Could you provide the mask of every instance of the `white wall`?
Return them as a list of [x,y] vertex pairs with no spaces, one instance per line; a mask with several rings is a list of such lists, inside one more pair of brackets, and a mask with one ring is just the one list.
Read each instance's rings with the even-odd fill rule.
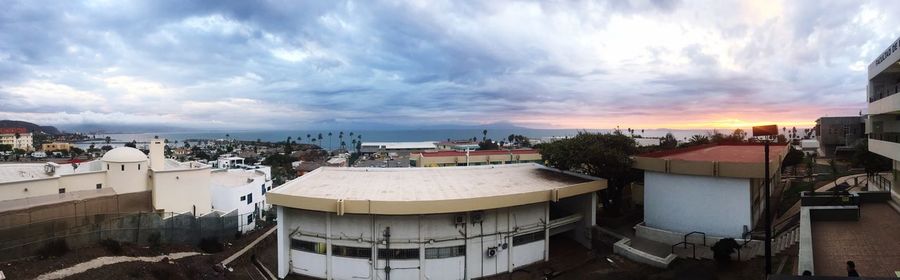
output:
[[[544,241],[539,241],[516,247],[513,252],[512,238],[513,232],[543,232],[542,220],[546,217],[546,203],[483,211],[483,223],[472,223],[470,213],[466,213],[466,225],[454,224],[454,214],[389,216],[383,215],[348,215],[340,216],[319,212],[284,208],[284,214],[279,217],[279,226],[284,235],[295,233],[293,238],[328,243],[342,246],[384,248],[383,233],[386,226],[391,228],[391,248],[419,249],[420,259],[392,259],[390,263],[392,279],[453,279],[474,278],[508,272],[511,264],[519,267],[544,260]],[[327,275],[334,279],[384,279],[385,259],[381,256],[371,263],[369,259],[333,256],[327,259],[326,254],[315,254],[288,249],[289,269],[294,273],[323,278]],[[467,244],[465,256],[430,259],[425,259],[425,249],[459,246]],[[495,257],[486,257],[488,247],[499,247]],[[504,243],[508,244],[508,249],[501,249]],[[329,236],[327,241],[321,237]]]
[[[104,162],[103,167],[105,171],[108,165],[107,180],[107,184],[121,194],[128,193],[148,191],[150,187],[148,183],[148,171],[150,168],[148,161],[141,161],[139,162],[126,163],[110,162]],[[122,169],[122,165],[124,165],[124,172]]]
[[[212,208],[210,189],[210,172],[208,168],[192,169],[188,170],[155,172],[152,180],[153,184],[153,204],[156,209],[165,211],[178,213],[193,212],[196,207],[196,215],[201,215],[211,212]],[[115,172],[115,169],[109,172]]]
[[670,174],[645,171],[644,209],[645,223],[648,226],[672,231],[683,232],[701,231],[709,235],[740,238],[743,232],[743,226],[752,227],[751,215],[750,180],[746,179]]

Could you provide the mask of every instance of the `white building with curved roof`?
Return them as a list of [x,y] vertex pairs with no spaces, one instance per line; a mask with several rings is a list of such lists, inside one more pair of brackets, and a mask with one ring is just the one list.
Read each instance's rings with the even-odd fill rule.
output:
[[499,166],[470,166],[462,167],[382,169],[322,167],[268,192],[268,201],[278,208],[278,277],[284,277],[291,273],[329,279],[467,279],[506,273],[531,264],[549,260],[550,237],[558,234],[566,236],[589,248],[591,243],[590,227],[596,222],[597,191],[606,188],[606,180],[556,170],[536,164],[512,164]]

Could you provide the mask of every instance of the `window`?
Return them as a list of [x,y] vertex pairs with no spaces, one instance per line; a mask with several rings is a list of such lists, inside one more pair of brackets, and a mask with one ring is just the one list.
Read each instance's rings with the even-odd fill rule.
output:
[[371,259],[372,248],[366,247],[356,247],[344,246],[332,245],[332,255],[335,256],[354,258]]
[[96,184],[96,189],[101,189],[102,188],[102,184],[101,183],[97,183],[99,184]]
[[64,194],[66,191],[66,189],[64,188],[59,188],[58,190],[59,194]]
[[326,244],[321,242],[313,242],[295,239],[291,239],[291,249],[301,251],[319,254],[326,254]]
[[107,170],[111,169],[110,168],[110,166],[108,163],[107,165]]
[[139,163],[137,166],[138,171],[139,170],[141,170],[141,166]]
[[125,171],[125,166],[123,163],[121,166],[121,171]]
[[378,249],[378,257],[383,260],[389,256],[391,260],[400,259],[419,259],[419,251],[418,247],[413,249]]
[[466,246],[464,245],[457,246],[448,247],[430,248],[425,248],[425,259],[436,259],[456,257],[461,256],[465,256]]
[[266,191],[266,187],[264,183],[261,187],[261,194],[264,195],[265,195],[267,190]]
[[241,196],[240,199],[240,201],[245,201],[246,199],[246,197],[245,196]]
[[270,191],[272,187],[270,186],[266,188],[268,189],[266,190],[269,190]]
[[253,214],[251,214],[247,216],[247,224],[253,223]]
[[247,203],[248,205],[252,203],[253,203],[252,197],[252,193],[250,194],[249,194],[245,197],[247,197]]
[[522,245],[534,242],[543,240],[545,236],[543,231],[538,231],[540,232],[536,232],[517,236],[514,236],[513,241],[513,245],[516,246]]

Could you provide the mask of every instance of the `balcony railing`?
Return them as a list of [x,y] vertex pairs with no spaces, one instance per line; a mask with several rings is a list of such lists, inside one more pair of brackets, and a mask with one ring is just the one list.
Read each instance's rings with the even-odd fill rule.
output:
[[897,84],[885,86],[873,92],[873,93],[869,98],[869,103],[871,103],[890,96],[895,94],[900,93],[900,83]]
[[884,141],[896,143],[900,143],[900,132],[884,132],[882,133],[869,133],[868,136],[869,139],[879,140]]

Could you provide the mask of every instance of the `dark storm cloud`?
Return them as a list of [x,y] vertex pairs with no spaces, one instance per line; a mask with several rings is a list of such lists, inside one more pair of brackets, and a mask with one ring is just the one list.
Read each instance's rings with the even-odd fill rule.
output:
[[[214,119],[224,127],[277,127],[344,121],[424,123],[469,121],[475,123],[509,120],[540,126],[559,124],[560,119],[598,119],[597,126],[609,126],[601,121],[628,115],[643,116],[739,112],[755,108],[781,110],[794,106],[832,108],[864,107],[864,90],[865,65],[894,37],[891,1],[822,3],[818,1],[752,2],[688,2],[675,0],[572,2],[484,2],[228,1],[12,1],[0,13],[0,118],[15,118],[23,113],[61,122],[89,122],[98,117],[126,123],[179,121],[199,127]],[[804,109],[805,114],[791,117],[815,119],[815,110]],[[702,104],[703,100],[727,102],[713,108]]]

